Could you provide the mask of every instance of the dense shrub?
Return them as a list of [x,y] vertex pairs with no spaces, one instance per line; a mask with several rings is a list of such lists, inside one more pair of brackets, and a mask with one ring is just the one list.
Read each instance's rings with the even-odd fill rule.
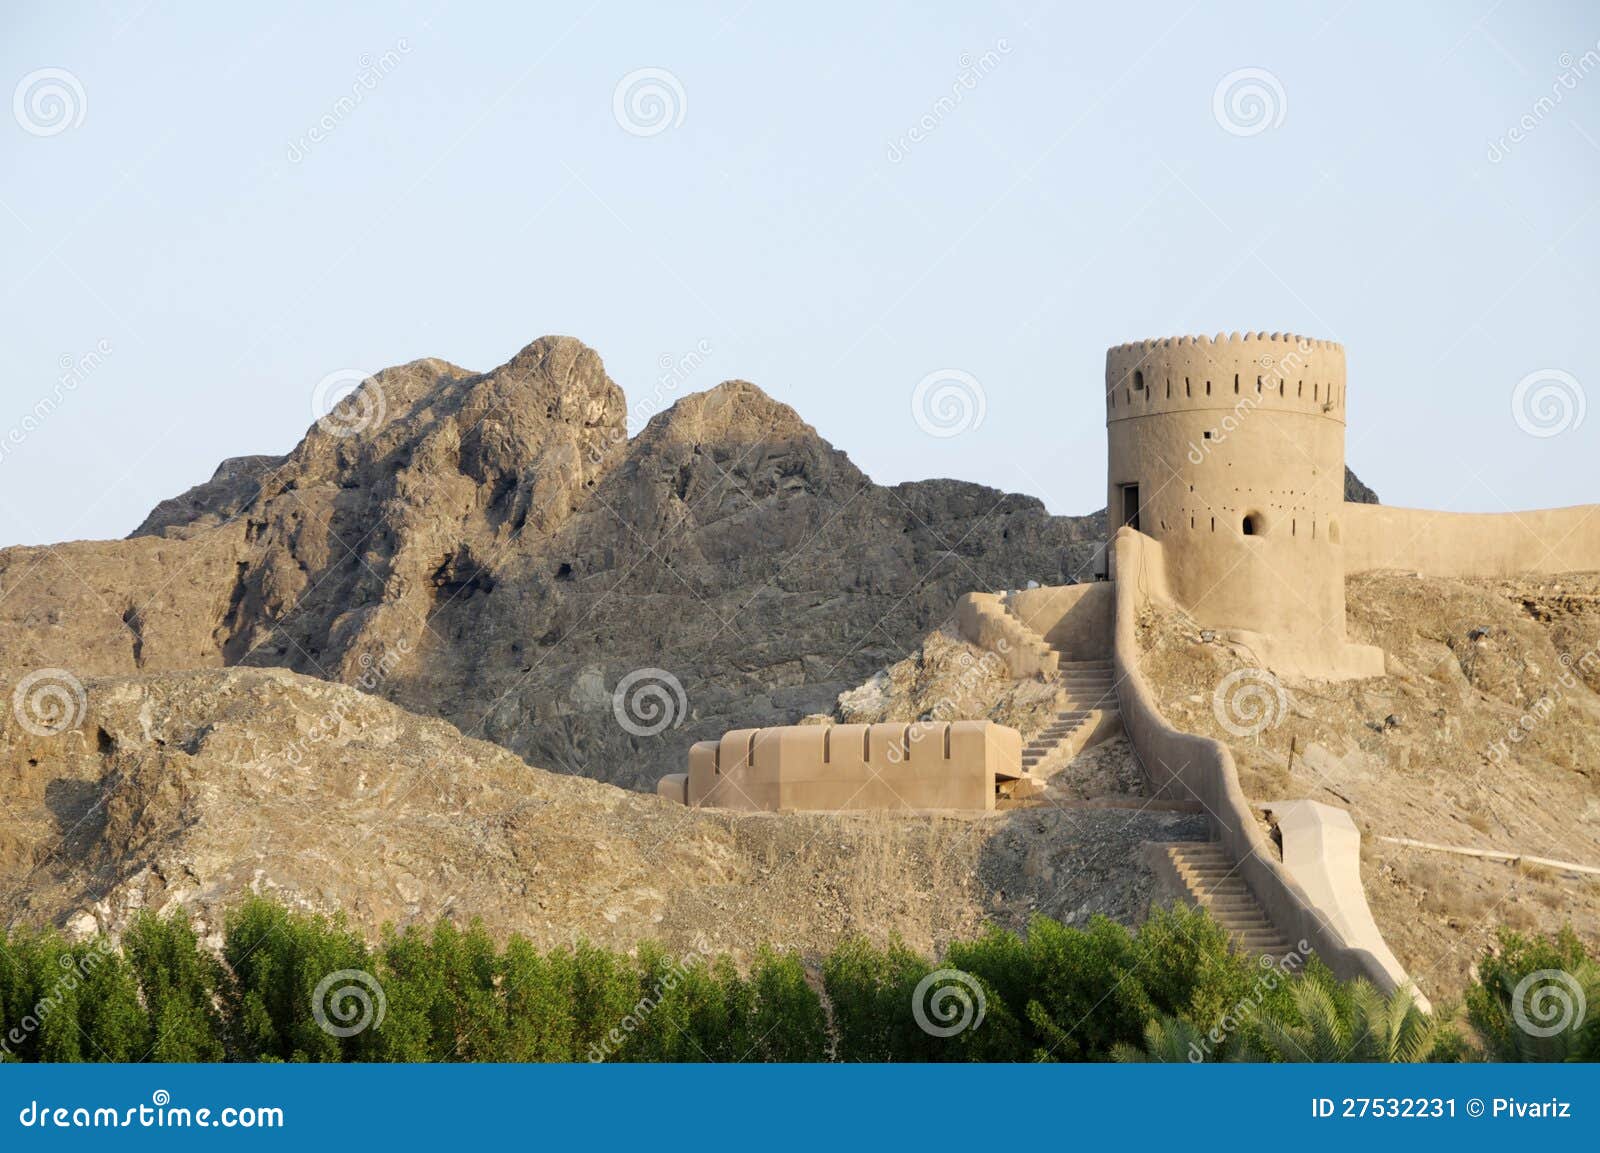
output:
[[140,915],[123,937],[123,951],[136,976],[153,1036],[147,1059],[162,1062],[204,1062],[221,1060],[225,1056],[223,1023],[218,1001],[224,985],[224,969],[215,957],[200,948],[188,919],[181,916],[159,918],[147,911]]
[[[1492,1059],[1507,1061],[1600,1061],[1600,965],[1588,957],[1585,948],[1569,927],[1552,938],[1528,937],[1502,929],[1495,944],[1478,960],[1478,981],[1466,992],[1466,1014]],[[1533,1029],[1517,1023],[1518,1012]]]
[[366,944],[339,919],[299,914],[261,898],[252,898],[227,917],[223,957],[234,978],[229,1006],[237,1055],[245,1060],[319,1061],[364,1060],[373,1058],[379,1031],[368,1029],[344,1037],[331,1030],[353,1026],[346,1014],[361,1009],[350,978],[339,977],[330,985],[322,985],[333,974],[370,974],[374,967]]
[[150,1041],[150,1022],[140,1001],[137,981],[127,960],[103,940],[69,944],[53,934],[16,933],[0,939],[0,1056],[7,1060],[63,1062],[96,1061],[138,1061],[146,1055]]
[[[952,943],[937,964],[896,940],[881,948],[859,938],[844,941],[821,961],[819,981],[794,954],[762,949],[744,970],[702,949],[679,956],[647,943],[632,956],[584,943],[542,951],[520,936],[498,945],[479,924],[391,929],[372,947],[344,923],[254,898],[227,917],[221,959],[205,949],[184,917],[139,916],[115,949],[104,939],[70,944],[55,934],[17,931],[0,937],[0,1059],[35,1061],[665,1061],[1460,1060],[1477,1055],[1451,1025],[1449,1009],[1425,1017],[1401,993],[1385,998],[1364,983],[1340,983],[1314,957],[1298,971],[1233,952],[1225,932],[1199,910],[1157,909],[1136,933],[1100,917],[1079,928],[1038,917],[1023,935],[993,928],[974,940]],[[1517,988],[1547,971],[1563,974],[1598,1005],[1597,969],[1570,931],[1550,940],[1505,933],[1480,963],[1481,980],[1467,995],[1465,1015],[1492,1055],[1509,1059],[1594,1059],[1599,1051],[1596,1022],[1579,1018],[1550,1038],[1533,1037],[1516,1023]]]

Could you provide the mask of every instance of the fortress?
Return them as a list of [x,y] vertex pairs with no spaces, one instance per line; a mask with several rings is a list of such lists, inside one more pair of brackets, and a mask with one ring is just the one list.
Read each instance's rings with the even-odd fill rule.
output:
[[1580,571],[1600,567],[1600,510],[1592,505],[1545,511],[1479,515],[1426,512],[1344,501],[1347,386],[1344,349],[1338,344],[1279,332],[1156,339],[1115,347],[1107,353],[1108,538],[1126,526],[1159,544],[1162,557],[1156,592],[1250,649],[1262,666],[1282,675],[1322,679],[1381,676],[1385,670],[1381,649],[1349,644],[1345,634],[1345,576],[1384,567],[1439,576],[1501,576],[1524,572]]
[[[1001,732],[967,743],[940,736],[941,756],[915,751],[929,726],[840,726],[837,739],[808,725],[737,731],[695,747],[688,771],[663,778],[658,792],[686,803],[745,808],[992,808],[996,795],[1026,796],[1036,783],[1033,776],[1116,731],[1119,717],[1125,722],[1129,674],[1112,664],[1137,663],[1113,643],[1124,623],[1120,585],[1132,582],[1134,599],[1176,603],[1224,641],[1251,653],[1259,667],[1281,677],[1330,680],[1383,676],[1383,650],[1348,641],[1345,620],[1345,580],[1350,573],[1386,568],[1446,576],[1491,576],[1600,569],[1600,506],[1486,515],[1437,513],[1345,501],[1346,361],[1342,345],[1290,333],[1237,333],[1144,340],[1107,350],[1104,397],[1108,442],[1107,524],[1110,588],[1105,583],[966,595],[957,606],[957,625],[964,639],[999,655],[1013,676],[1061,679],[1063,707],[1053,724],[1026,746]],[[830,751],[860,743],[867,751],[841,762]]]
[[[1342,977],[1362,976],[1389,990],[1408,980],[1373,922],[1359,878],[1359,832],[1347,811],[1316,802],[1245,798],[1227,745],[1176,729],[1163,715],[1140,669],[1136,619],[1153,602],[1180,606],[1216,639],[1251,656],[1258,677],[1321,681],[1381,677],[1387,669],[1384,651],[1346,636],[1345,581],[1352,573],[1389,568],[1447,578],[1600,570],[1600,505],[1482,515],[1442,513],[1345,501],[1346,359],[1341,345],[1288,333],[1174,337],[1120,345],[1107,352],[1104,396],[1108,441],[1106,582],[965,595],[955,619],[963,640],[999,655],[1011,676],[1054,682],[1060,711],[1024,745],[1016,731],[993,725],[796,726],[738,731],[690,751],[690,771],[662,779],[660,793],[686,803],[758,809],[993,809],[997,796],[1025,798],[1087,745],[1125,732],[1155,798],[1194,805],[1208,817],[1212,842],[1149,846],[1151,863],[1172,891],[1209,908],[1244,947],[1268,954],[1305,941]],[[918,752],[924,728],[936,738]]]
[[1109,452],[1107,536],[1126,526],[1165,544],[1167,592],[1202,624],[1231,631],[1267,665],[1281,672],[1321,676],[1375,676],[1384,672],[1381,650],[1348,644],[1345,634],[1345,363],[1343,348],[1331,342],[1265,333],[1224,338],[1187,337],[1118,346],[1107,353],[1105,401]]

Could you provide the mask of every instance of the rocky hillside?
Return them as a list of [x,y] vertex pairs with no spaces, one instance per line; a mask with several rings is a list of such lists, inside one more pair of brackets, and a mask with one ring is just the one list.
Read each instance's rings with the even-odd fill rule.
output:
[[1600,877],[1530,865],[1518,866],[1399,845],[1385,837],[1523,854],[1600,867],[1600,574],[1491,580],[1451,580],[1380,571],[1351,577],[1346,585],[1351,639],[1385,649],[1385,677],[1344,683],[1276,682],[1249,671],[1251,656],[1213,639],[1178,611],[1153,611],[1139,623],[1146,670],[1172,723],[1231,744],[1246,794],[1255,803],[1306,796],[1348,810],[1363,832],[1363,880],[1375,918],[1391,947],[1431,997],[1451,996],[1464,987],[1470,965],[1500,926],[1551,933],[1568,921],[1593,947],[1600,946]]
[[1203,839],[1204,820],[1187,814],[1027,810],[983,818],[731,813],[694,809],[607,785],[532,768],[505,750],[350,688],[280,669],[236,669],[89,678],[80,702],[34,684],[30,710],[0,712],[0,921],[119,932],[138,908],[189,910],[205,934],[216,932],[222,913],[252,891],[322,911],[343,910],[353,925],[374,936],[384,923],[481,918],[496,936],[516,930],[547,946],[585,938],[620,949],[651,938],[683,951],[699,940],[741,958],[765,941],[819,953],[850,932],[884,941],[893,932],[926,951],[992,921],[1019,929],[1035,911],[1073,921],[1101,911],[1136,924],[1154,888],[1136,859],[1140,839]]
[[[130,540],[0,550],[0,669],[13,678],[38,667],[66,668],[78,678],[226,666],[274,666],[356,686],[510,749],[534,765],[643,789],[681,763],[688,744],[742,724],[784,723],[831,706],[838,693],[907,653],[965,591],[1064,581],[1085,568],[1104,519],[1053,517],[1034,499],[949,480],[879,487],[790,410],[743,381],[684,397],[629,440],[624,396],[593,351],[574,339],[545,337],[487,374],[428,359],[377,373],[288,454],[227,460],[210,481],[159,505]],[[630,673],[622,713],[613,697]]]

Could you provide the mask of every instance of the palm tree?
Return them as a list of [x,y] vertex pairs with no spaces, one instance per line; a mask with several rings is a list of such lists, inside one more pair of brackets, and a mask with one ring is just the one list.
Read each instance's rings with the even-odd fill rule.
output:
[[1203,1033],[1185,1019],[1168,1017],[1158,1017],[1146,1023],[1143,1048],[1123,1042],[1115,1044],[1110,1052],[1114,1061],[1128,1063],[1156,1062],[1163,1063],[1193,1062],[1204,1059],[1210,1048]]
[[1294,984],[1295,1021],[1264,1014],[1260,1024],[1260,1041],[1267,1059],[1288,1062],[1421,1062],[1429,1059],[1439,1038],[1439,1022],[1417,1008],[1410,987],[1399,988],[1386,997],[1365,980],[1357,980],[1345,988],[1346,996],[1336,996],[1321,977],[1308,974]]

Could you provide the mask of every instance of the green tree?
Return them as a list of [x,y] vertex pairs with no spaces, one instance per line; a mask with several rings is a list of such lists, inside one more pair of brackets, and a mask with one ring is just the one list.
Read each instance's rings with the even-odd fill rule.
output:
[[329,1061],[372,1059],[380,1051],[378,1011],[386,1013],[386,999],[373,974],[374,966],[364,941],[346,927],[343,919],[295,913],[262,898],[252,898],[233,912],[226,921],[224,958],[235,978],[233,1012],[241,1054],[250,1060]]
[[627,958],[581,941],[571,953],[574,1028],[573,1051],[579,1059],[591,1061],[622,1060],[621,1051],[629,1036],[626,1025],[634,1020],[633,1014],[641,998],[641,984],[638,973]]
[[1464,996],[1468,1019],[1494,1058],[1505,1062],[1600,1061],[1600,972],[1569,925],[1552,937],[1527,937],[1505,929],[1499,933],[1496,946],[1486,950],[1477,965],[1477,979]]
[[507,943],[502,962],[502,987],[506,1011],[505,1060],[520,1062],[565,1062],[585,1059],[575,1048],[574,991],[575,968],[572,954],[558,951],[543,956],[525,938],[513,935]]
[[1024,1014],[1034,1032],[1035,1060],[1094,1060],[1108,1055],[1117,1043],[1136,1045],[1142,1040],[1144,1026],[1157,1012],[1142,983],[1133,938],[1124,927],[1097,915],[1085,931],[1067,927],[1045,918],[1036,918],[1030,925],[1027,937],[1033,982],[1031,995]]
[[188,919],[181,911],[162,919],[147,910],[141,913],[123,936],[123,950],[135,973],[154,1034],[148,1057],[157,1062],[211,1062],[225,1059],[223,1022],[217,1007],[225,976],[219,962],[201,948]]
[[756,1039],[748,1059],[772,1062],[818,1062],[826,1059],[828,1046],[827,1019],[819,994],[807,981],[804,966],[797,956],[763,947],[757,955],[750,980],[755,1000],[754,1014],[750,1029]]

